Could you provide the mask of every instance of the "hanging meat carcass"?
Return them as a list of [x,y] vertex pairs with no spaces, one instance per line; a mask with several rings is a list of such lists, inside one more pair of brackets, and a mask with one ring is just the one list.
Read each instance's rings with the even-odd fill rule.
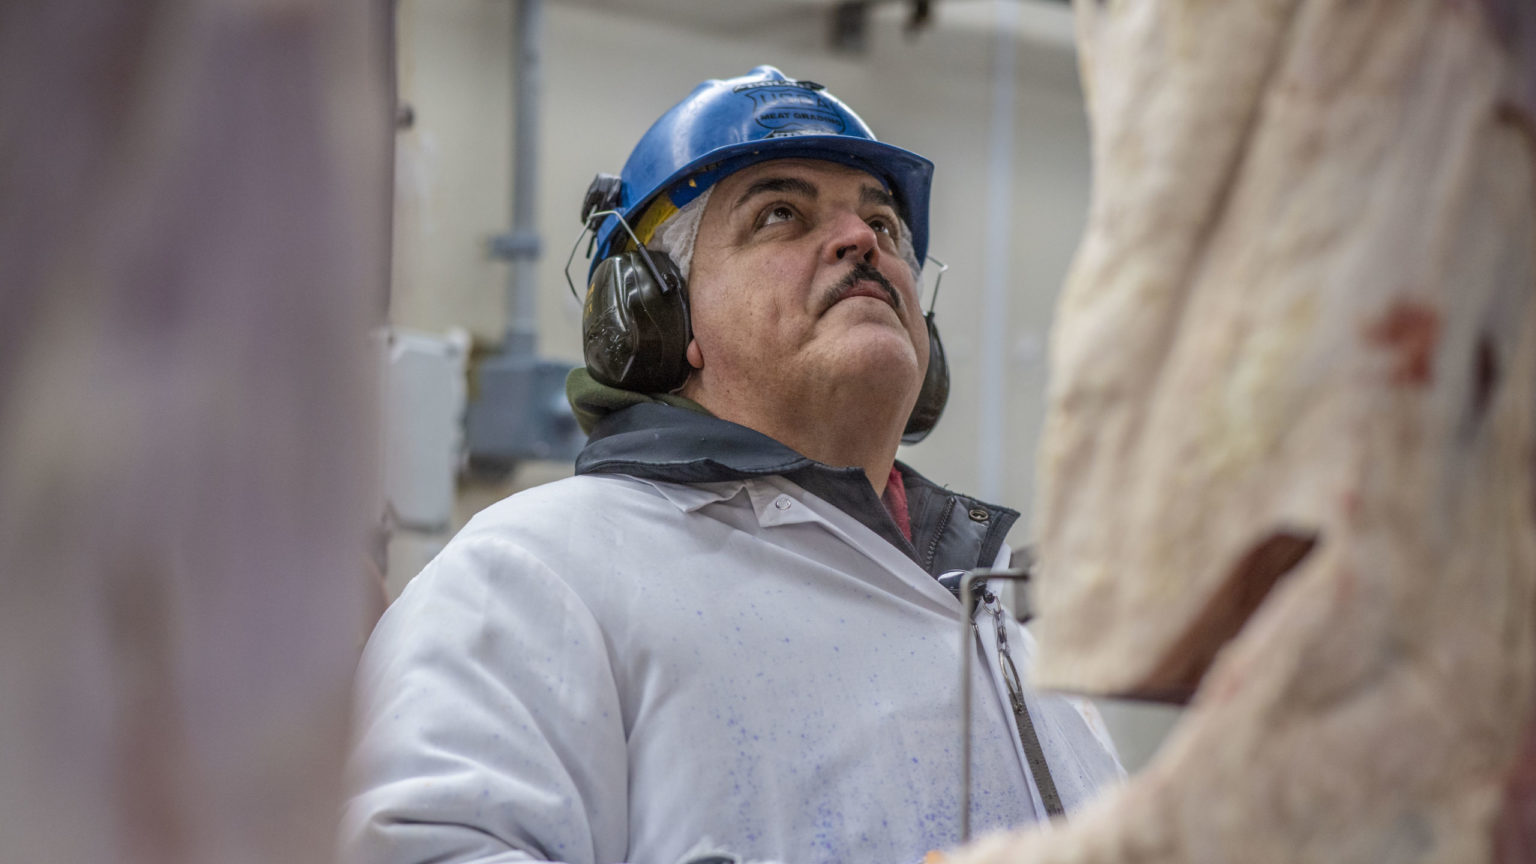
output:
[[1045,687],[1191,703],[1155,761],[1124,787],[1052,830],[991,839],[952,858],[959,862],[1473,862],[1520,859],[1531,784],[1516,767],[1532,710],[1536,568],[1536,42],[1536,3],[1439,0],[1078,0],[1078,33],[1095,149],[1091,216],[1055,320],[1048,416],[1040,454],[1037,683]]

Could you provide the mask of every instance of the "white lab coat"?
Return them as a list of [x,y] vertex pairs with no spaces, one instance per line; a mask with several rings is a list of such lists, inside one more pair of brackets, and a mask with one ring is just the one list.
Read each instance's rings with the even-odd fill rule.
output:
[[[672,864],[703,841],[748,858],[789,862],[908,862],[958,841],[960,789],[960,603],[931,576],[865,525],[780,476],[692,485],[589,474],[517,493],[475,517],[387,611],[366,648],[359,673],[356,745],[349,768],[350,798],[343,821],[343,859],[352,862],[552,861]],[[987,663],[976,663],[972,825],[979,832],[1044,818],[1007,705],[987,611]],[[1028,705],[1067,812],[1123,775],[1106,737],[1072,701],[1030,694]],[[1027,669],[1029,638],[1015,631],[1010,640],[1016,662]]]

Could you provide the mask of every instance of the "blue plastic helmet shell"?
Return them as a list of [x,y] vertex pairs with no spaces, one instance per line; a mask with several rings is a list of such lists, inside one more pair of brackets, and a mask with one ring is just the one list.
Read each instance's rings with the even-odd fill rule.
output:
[[[659,118],[637,143],[621,173],[622,185],[617,208],[632,227],[660,195],[667,195],[674,206],[683,207],[723,177],[758,162],[783,158],[802,158],[832,161],[858,168],[882,180],[893,194],[912,232],[913,247],[919,264],[927,258],[929,193],[933,164],[921,155],[878,141],[861,118],[818,83],[789,79],[773,66],[760,66],[740,78],[708,80]],[[627,236],[610,215],[598,227],[596,252],[588,274]]]

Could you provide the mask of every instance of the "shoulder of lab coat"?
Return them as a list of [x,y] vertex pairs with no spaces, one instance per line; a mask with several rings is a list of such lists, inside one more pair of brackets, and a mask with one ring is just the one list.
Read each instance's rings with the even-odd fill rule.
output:
[[[538,552],[556,543],[592,545],[595,506],[601,503],[653,507],[656,495],[618,478],[578,477],[519,493],[478,514],[407,587],[381,618],[364,652],[357,679],[355,744],[348,770],[354,792],[341,821],[343,861],[368,862],[549,860],[581,864],[620,860],[627,845],[627,765],[625,737],[603,633],[578,593]],[[575,728],[552,728],[540,701],[569,705],[565,715]]]

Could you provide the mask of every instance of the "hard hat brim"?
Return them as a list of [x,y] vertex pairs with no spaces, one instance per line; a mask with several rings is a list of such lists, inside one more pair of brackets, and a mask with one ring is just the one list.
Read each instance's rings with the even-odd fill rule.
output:
[[[934,163],[911,151],[876,140],[844,135],[807,134],[757,139],[721,146],[705,153],[673,172],[656,187],[657,191],[642,200],[620,203],[626,220],[633,224],[661,195],[667,195],[675,206],[684,206],[724,177],[762,161],[797,158],[834,162],[861,170],[881,180],[892,192],[913,235],[913,250],[920,265],[927,257],[929,197]],[[597,251],[592,268],[609,253],[617,223],[611,216],[598,231]]]

